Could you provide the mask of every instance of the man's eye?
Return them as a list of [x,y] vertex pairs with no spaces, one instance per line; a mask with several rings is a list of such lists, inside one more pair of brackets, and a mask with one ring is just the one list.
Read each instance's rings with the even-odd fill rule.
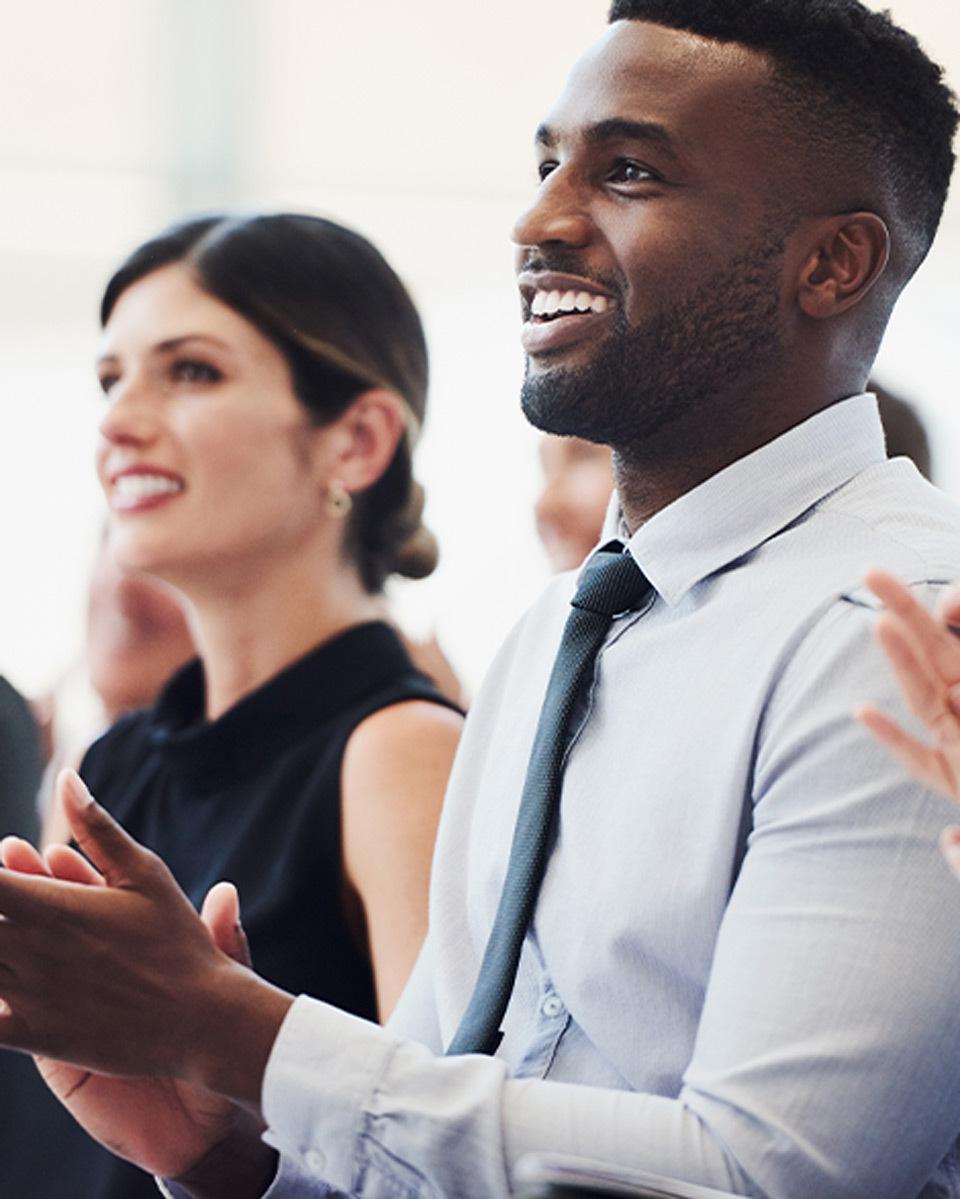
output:
[[539,164],[538,169],[538,175],[540,182],[543,182],[556,168],[558,164],[554,161],[544,161]]
[[99,386],[105,395],[109,395],[110,391],[118,380],[119,376],[115,374],[102,374],[98,376]]
[[615,183],[635,183],[652,181],[658,178],[651,170],[640,163],[632,160],[621,160],[615,164],[610,173],[609,180]]
[[174,363],[172,369],[173,376],[177,381],[189,383],[210,383],[218,381],[222,378],[221,372],[209,364],[195,360],[184,359]]

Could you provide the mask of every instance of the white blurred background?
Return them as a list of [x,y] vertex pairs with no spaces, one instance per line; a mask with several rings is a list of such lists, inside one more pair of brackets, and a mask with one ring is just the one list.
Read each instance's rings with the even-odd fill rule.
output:
[[[535,438],[519,414],[517,396],[522,367],[508,230],[534,188],[532,134],[578,52],[602,31],[608,0],[555,0],[548,6],[510,0],[455,5],[443,0],[33,0],[29,5],[0,0],[3,33],[0,45],[0,457],[0,671],[30,694],[50,685],[79,652],[85,581],[102,512],[91,463],[100,401],[93,380],[98,295],[112,267],[133,246],[185,212],[225,207],[306,209],[340,219],[372,237],[410,285],[427,323],[433,366],[431,408],[418,468],[428,493],[428,520],[442,542],[443,562],[433,579],[400,589],[395,602],[414,632],[435,630],[471,690],[512,622],[548,575],[530,512],[539,483]],[[882,353],[877,376],[915,403],[932,429],[937,479],[960,495],[960,414],[957,410],[955,270],[960,263],[960,186],[933,254],[905,296]],[[960,5],[929,0],[883,0],[898,20],[912,30],[960,87]]]

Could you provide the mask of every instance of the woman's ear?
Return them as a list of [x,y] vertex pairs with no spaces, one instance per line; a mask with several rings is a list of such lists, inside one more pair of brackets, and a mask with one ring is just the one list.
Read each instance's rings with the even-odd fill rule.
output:
[[884,272],[890,257],[890,235],[885,222],[875,213],[859,212],[834,217],[818,223],[816,240],[804,258],[799,279],[798,302],[802,312],[815,319],[826,319],[841,314],[861,301],[869,292]]
[[377,388],[362,392],[336,421],[321,430],[328,454],[324,454],[326,478],[334,479],[349,493],[360,492],[370,487],[384,474],[393,458],[407,425],[407,406],[397,395],[385,389]]

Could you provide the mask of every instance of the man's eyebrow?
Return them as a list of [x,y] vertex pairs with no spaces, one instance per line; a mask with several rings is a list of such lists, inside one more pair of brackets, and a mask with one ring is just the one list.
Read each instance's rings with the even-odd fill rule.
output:
[[[653,142],[670,155],[676,158],[676,150],[673,138],[664,126],[655,122],[639,121],[626,118],[613,117],[600,121],[588,126],[582,133],[584,140],[591,146],[614,140],[633,140]],[[546,124],[540,124],[535,135],[535,144],[551,149],[556,146],[558,139],[556,131]]]

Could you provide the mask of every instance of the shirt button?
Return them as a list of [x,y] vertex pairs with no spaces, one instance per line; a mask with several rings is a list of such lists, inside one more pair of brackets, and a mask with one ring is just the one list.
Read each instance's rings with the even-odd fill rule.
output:
[[310,1172],[317,1175],[321,1174],[325,1167],[327,1162],[326,1156],[322,1151],[315,1149],[310,1149],[305,1156],[305,1162]]
[[549,995],[542,1000],[541,1009],[541,1013],[546,1017],[552,1019],[561,1015],[565,1010],[564,1005],[560,998],[555,995]]

